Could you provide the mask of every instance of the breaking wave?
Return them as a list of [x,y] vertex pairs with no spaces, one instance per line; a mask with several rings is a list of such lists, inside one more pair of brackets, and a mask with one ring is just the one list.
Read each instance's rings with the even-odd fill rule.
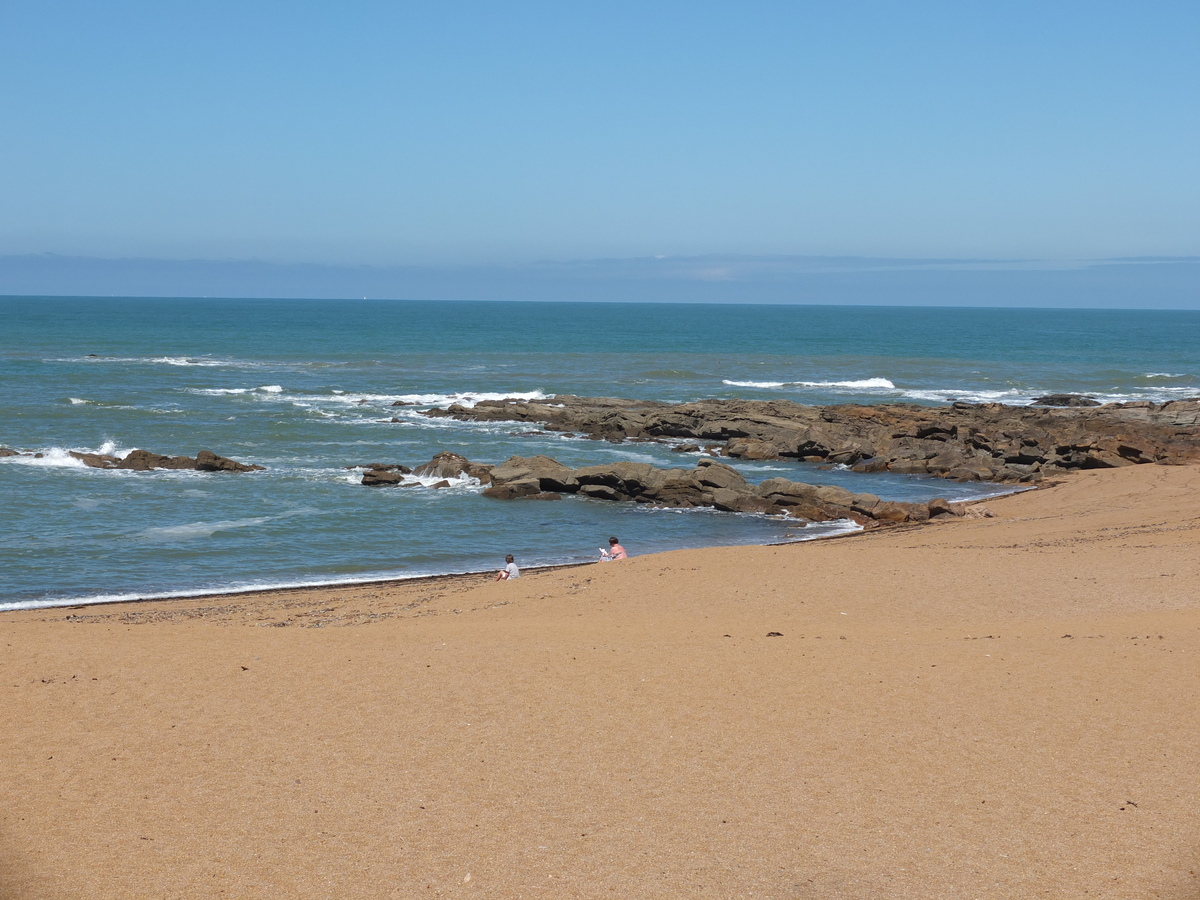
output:
[[817,388],[836,388],[858,390],[896,390],[896,387],[889,379],[878,377],[858,380],[832,381],[801,381],[771,382],[741,381],[725,379],[722,383],[730,386],[760,388],[775,388],[794,387]]

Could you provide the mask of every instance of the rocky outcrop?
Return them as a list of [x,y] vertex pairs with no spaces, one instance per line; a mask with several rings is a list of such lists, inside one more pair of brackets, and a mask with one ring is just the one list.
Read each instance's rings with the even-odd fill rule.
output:
[[707,400],[681,404],[561,395],[547,400],[484,400],[471,407],[458,405],[426,411],[425,415],[465,420],[539,423],[547,431],[580,433],[594,439],[712,442],[724,456],[753,459],[793,459],[846,465],[863,472],[886,471],[938,476],[957,480],[1036,484],[1046,475],[1073,469],[1111,467],[1147,463],[1178,464],[1200,460],[1200,400],[1177,400],[1159,404],[1143,401],[1084,408],[1011,407],[998,404],[955,403],[947,407],[895,405],[811,407],[785,401]]
[[450,487],[449,479],[467,476],[475,478],[485,484],[490,483],[493,466],[473,462],[458,454],[448,451],[436,453],[430,462],[411,468],[404,465],[375,463],[362,466],[353,466],[348,468],[362,468],[364,472],[361,484],[374,487],[389,486],[416,487],[420,482],[405,480],[405,476],[430,477],[442,479],[430,486],[434,488]]
[[402,484],[404,476],[412,472],[411,468],[403,465],[381,464],[369,464],[362,467],[364,471],[361,483],[367,486],[393,486]]
[[1073,394],[1049,394],[1032,400],[1030,405],[1037,406],[1070,407],[1097,407],[1103,405],[1092,396]]
[[568,492],[597,500],[632,501],[653,506],[679,508],[709,507],[727,511],[781,514],[812,521],[850,519],[866,527],[907,522],[922,522],[938,516],[962,514],[961,507],[940,499],[924,503],[897,503],[831,486],[816,486],[775,478],[758,485],[749,484],[734,468],[712,459],[702,459],[694,469],[663,469],[644,463],[623,461],[610,464],[572,469],[547,457],[513,457],[492,469],[492,484],[482,493],[496,499],[548,499]]
[[264,466],[244,464],[231,459],[219,456],[207,450],[200,450],[195,459],[195,469],[199,471],[212,472],[237,472],[262,471]]
[[[157,469],[190,470],[209,472],[227,472],[238,473],[264,470],[263,466],[241,463],[202,449],[195,458],[183,456],[166,456],[135,448],[123,458],[108,455],[68,451],[70,456],[93,468],[141,471],[147,471]],[[35,457],[41,454],[27,454]]]
[[458,478],[466,476],[473,477],[484,483],[491,480],[490,472],[493,466],[482,464],[473,463],[461,455],[448,451],[443,451],[438,453],[427,463],[421,465],[412,470],[413,475],[421,477],[435,477],[443,479]]

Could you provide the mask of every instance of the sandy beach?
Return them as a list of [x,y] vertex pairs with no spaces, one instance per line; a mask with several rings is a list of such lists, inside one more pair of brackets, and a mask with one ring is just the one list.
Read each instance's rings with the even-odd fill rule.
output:
[[947,520],[814,543],[674,552],[490,582],[489,576],[4,614],[0,666],[0,896],[7,898],[375,898],[443,895],[542,898],[1200,898],[1200,825],[1196,810],[1200,764],[1200,467],[1137,466],[1082,472],[1049,488],[986,502],[994,517]]

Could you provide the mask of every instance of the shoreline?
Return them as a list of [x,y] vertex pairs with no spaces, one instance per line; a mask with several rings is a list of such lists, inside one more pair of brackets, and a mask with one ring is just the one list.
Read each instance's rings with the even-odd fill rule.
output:
[[[234,587],[224,589],[172,592],[142,596],[119,596],[113,599],[68,598],[39,601],[28,601],[28,605],[6,605],[0,602],[0,619],[7,614],[28,611],[101,607],[160,602],[184,601],[270,594],[281,594],[309,591],[332,591],[340,589],[377,587],[391,585],[436,582],[443,579],[472,579],[495,573],[496,567],[472,571],[451,572],[353,580],[305,583],[288,583],[258,587]],[[717,546],[778,546],[851,537],[864,533],[860,527],[796,540],[752,544],[720,545]],[[592,565],[599,560],[589,559],[575,562],[553,563],[522,567],[523,574]],[[962,505],[971,505],[1022,492],[1031,488],[1022,488],[988,495],[977,500],[964,501]],[[679,549],[710,550],[716,547],[676,548],[639,555],[650,556]]]
[[0,895],[18,900],[138,900],[164,896],[410,897],[419,893],[508,897],[835,897],[851,900],[1056,896],[1135,900],[1196,896],[1200,792],[1186,774],[1200,767],[1200,721],[1191,713],[1200,679],[1200,466],[1134,466],[1076,473],[1053,487],[989,500],[992,516],[867,531],[855,539],[668,551],[610,565],[531,571],[519,581],[493,583],[490,572],[359,586],[91,607],[82,615],[31,609],[0,617],[7,651],[0,656],[0,840]]
[[[224,589],[203,589],[142,595],[100,595],[94,598],[56,598],[8,603],[0,602],[0,618],[16,612],[61,609],[78,609],[161,602],[187,601],[297,592],[376,587],[397,584],[411,584],[461,578],[465,579],[493,573],[495,567],[471,571],[447,572],[398,576],[311,582],[291,582],[262,586],[237,586]],[[710,550],[719,547],[781,546],[852,537],[864,534],[864,529],[848,521],[844,531],[793,540],[767,542],[763,544],[728,544],[689,548],[672,548],[643,556],[683,549]],[[971,499],[954,501],[955,505],[966,508],[1031,491],[1042,490],[1052,487],[1059,482],[1049,482],[1039,486],[995,484],[995,491]],[[522,568],[523,573],[590,565],[597,560],[590,559],[573,562],[550,563]],[[887,526],[889,529],[921,527],[929,523],[906,523]],[[797,526],[811,524],[797,519]]]

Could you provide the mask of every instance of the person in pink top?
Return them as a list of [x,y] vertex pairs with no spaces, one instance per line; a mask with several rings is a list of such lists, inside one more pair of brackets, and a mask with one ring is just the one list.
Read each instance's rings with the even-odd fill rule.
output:
[[614,536],[609,538],[610,549],[607,551],[601,550],[601,558],[605,561],[620,560],[627,559],[628,555],[625,549],[620,544],[617,537]]

